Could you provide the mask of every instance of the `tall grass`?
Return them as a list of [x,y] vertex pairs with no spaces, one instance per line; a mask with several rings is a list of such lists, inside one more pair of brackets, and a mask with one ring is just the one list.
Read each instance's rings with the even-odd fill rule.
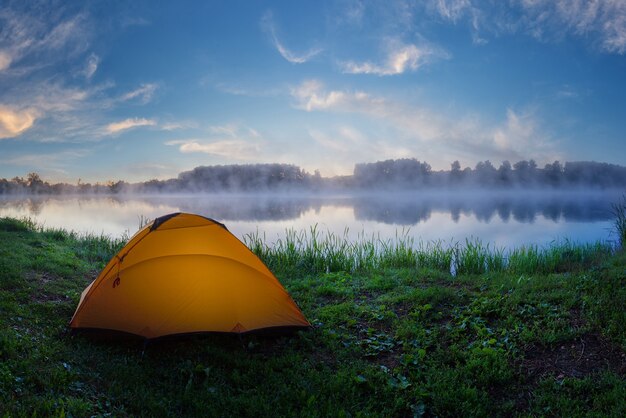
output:
[[618,236],[618,241],[623,249],[626,244],[626,195],[623,195],[621,201],[613,204],[612,207],[612,213],[615,218],[614,223],[615,230]]
[[[244,243],[263,260],[270,268],[287,266],[306,269],[312,272],[327,271],[344,271],[367,270],[375,268],[398,267],[414,267],[421,263],[432,265],[436,264],[436,259],[441,257],[441,247],[429,244],[426,250],[422,244],[416,246],[413,238],[408,235],[408,230],[397,233],[395,239],[382,239],[377,235],[367,236],[362,233],[354,240],[350,239],[347,227],[341,235],[330,231],[321,232],[315,224],[307,230],[297,231],[289,228],[283,237],[272,243],[268,242],[265,235],[257,232],[244,235]],[[438,261],[439,266],[448,269],[450,257],[446,261]]]
[[31,218],[26,217],[19,219],[3,219],[1,229],[11,232],[36,232],[53,241],[61,242],[70,246],[78,257],[90,262],[105,264],[125,245],[129,238],[128,234],[125,234],[120,237],[114,238],[104,234],[96,234],[80,233],[59,228],[52,228],[39,224]]
[[476,238],[466,239],[464,243],[416,242],[404,229],[392,239],[382,239],[376,235],[359,234],[355,240],[350,239],[347,228],[342,235],[329,231],[321,232],[316,225],[307,230],[287,230],[283,238],[271,243],[258,231],[244,236],[244,243],[272,269],[303,269],[312,273],[342,271],[362,271],[380,268],[425,268],[453,274],[482,274],[488,272],[507,272],[519,274],[529,274],[574,271],[588,268],[604,260],[615,251],[610,243],[577,244],[567,240],[554,242],[546,247],[531,245],[507,250],[486,244]]
[[[547,246],[528,245],[506,250],[486,244],[476,238],[465,239],[464,243],[437,241],[415,241],[406,228],[398,232],[394,238],[382,239],[379,235],[360,233],[355,239],[351,238],[347,227],[341,235],[330,231],[321,231],[316,224],[305,230],[287,229],[284,236],[271,243],[264,234],[258,231],[244,235],[243,242],[273,270],[295,269],[312,273],[345,271],[349,272],[391,268],[407,268],[428,269],[455,275],[507,272],[517,274],[541,274],[582,270],[598,264],[612,255],[616,248],[609,243],[603,242],[588,244],[575,243],[568,240],[556,241]],[[2,222],[3,229],[13,231],[37,231],[54,240],[68,243],[80,258],[104,265],[128,241],[128,236],[113,238],[105,235],[81,234],[67,230],[45,228],[28,219]],[[626,229],[626,198],[622,206],[616,206],[616,228],[621,235],[620,240],[624,246]]]

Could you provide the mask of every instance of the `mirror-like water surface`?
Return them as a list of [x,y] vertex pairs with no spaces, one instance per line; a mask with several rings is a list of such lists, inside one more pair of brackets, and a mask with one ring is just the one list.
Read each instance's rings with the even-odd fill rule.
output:
[[453,242],[475,237],[500,247],[511,247],[529,244],[546,245],[556,240],[568,239],[578,242],[613,241],[611,204],[619,200],[620,192],[567,193],[563,192],[512,192],[493,194],[484,193],[450,194],[443,193],[415,194],[371,194],[344,196],[246,195],[156,196],[54,196],[0,197],[0,217],[28,217],[47,227],[63,228],[80,232],[119,236],[136,232],[143,218],[149,219],[179,211],[197,213],[225,223],[230,230],[241,238],[248,233],[260,232],[271,243],[284,236],[286,229],[308,230],[315,224],[320,232],[328,231],[355,239],[362,235],[379,237],[383,239],[392,238],[399,234],[407,234],[417,241],[443,240]]

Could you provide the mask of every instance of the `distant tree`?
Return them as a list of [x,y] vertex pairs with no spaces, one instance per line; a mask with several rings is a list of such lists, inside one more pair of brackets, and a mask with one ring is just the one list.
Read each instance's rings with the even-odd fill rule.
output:
[[448,177],[448,182],[453,185],[458,185],[462,180],[464,176],[464,172],[461,170],[461,166],[458,160],[456,160],[451,164],[451,168]]
[[106,187],[110,193],[116,194],[124,191],[124,190],[128,185],[129,184],[123,181],[119,180],[116,182],[111,181],[107,182],[107,183]]
[[512,168],[511,164],[508,160],[504,160],[498,169],[498,184],[505,186],[510,186],[512,179]]
[[528,161],[524,160],[518,162],[514,164],[515,174],[515,178],[518,183],[523,186],[527,186],[536,181],[537,177],[537,163],[532,159]]
[[544,168],[544,183],[554,187],[558,186],[562,183],[563,179],[563,168],[559,161],[555,161],[551,164],[546,164]]
[[423,186],[429,183],[432,171],[432,167],[428,163],[419,161],[415,159],[400,159],[396,160],[388,160],[355,165],[353,177],[356,184],[362,188],[378,187],[409,188],[413,188]]
[[542,186],[563,187],[626,188],[626,167],[611,164],[586,161],[561,164],[558,160],[538,170],[535,160],[521,160],[512,165],[509,161],[503,161],[497,170],[489,160],[478,162],[473,170],[469,167],[462,169],[458,160],[451,163],[449,171],[441,170],[433,172],[431,164],[410,158],[356,164],[352,175],[324,178],[317,169],[313,175],[294,165],[282,164],[260,164],[201,166],[179,174],[176,178],[165,180],[153,179],[142,183],[130,184],[121,180],[95,184],[85,183],[79,178],[76,184],[50,184],[44,181],[37,172],[31,172],[24,178],[0,179],[0,194],[21,193],[112,193],[128,192],[141,193],[180,192],[262,191],[269,190],[348,190],[356,188],[405,189],[435,188],[449,186],[455,187],[471,185],[486,187],[508,187],[513,184],[525,188]]
[[479,162],[477,163],[474,171],[479,185],[482,186],[486,186],[493,185],[496,181],[496,175],[497,171],[489,160],[485,160],[484,162]]

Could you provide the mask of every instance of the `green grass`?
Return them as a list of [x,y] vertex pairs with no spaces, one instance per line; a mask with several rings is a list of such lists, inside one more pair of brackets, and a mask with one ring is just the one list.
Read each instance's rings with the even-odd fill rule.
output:
[[356,240],[351,241],[346,230],[342,236],[330,231],[321,232],[314,226],[308,231],[287,230],[284,237],[270,243],[266,237],[258,232],[245,235],[244,242],[271,268],[302,270],[315,273],[336,271],[365,272],[376,269],[403,268],[429,269],[444,272],[451,272],[456,275],[494,273],[529,274],[585,270],[611,256],[616,248],[610,243],[578,244],[567,240],[555,242],[546,247],[528,246],[507,250],[499,248],[493,248],[477,239],[466,239],[464,243],[417,242],[404,231],[396,235],[395,239],[382,239],[376,236],[359,235]]
[[307,231],[289,231],[282,240],[271,244],[259,233],[246,237],[247,244],[269,265],[315,327],[308,331],[276,337],[209,335],[156,342],[144,348],[142,341],[96,339],[69,332],[67,326],[83,289],[125,241],[58,230],[44,230],[28,220],[0,219],[0,416],[510,416],[626,416],[625,349],[626,253],[604,244],[580,245],[565,241],[543,248],[498,249],[471,238],[463,243],[415,243],[403,232],[391,240],[362,236],[352,242],[344,235],[321,233],[316,226]]
[[622,247],[626,246],[626,195],[622,196],[622,200],[612,205],[612,210],[614,218],[614,228],[618,238],[619,243]]

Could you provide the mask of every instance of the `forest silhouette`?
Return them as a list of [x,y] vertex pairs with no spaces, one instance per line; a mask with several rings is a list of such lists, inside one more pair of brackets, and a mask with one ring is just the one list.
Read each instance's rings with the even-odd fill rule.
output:
[[389,160],[367,163],[356,164],[352,175],[327,177],[322,177],[317,170],[312,174],[295,165],[287,164],[258,164],[201,166],[181,173],[175,178],[164,180],[153,179],[144,182],[130,183],[123,180],[112,180],[102,183],[85,183],[79,179],[76,184],[46,182],[37,172],[31,172],[25,177],[15,177],[11,179],[0,179],[0,194],[67,194],[96,193],[108,194],[131,193],[141,194],[160,193],[197,193],[294,191],[309,192],[335,192],[380,190],[391,191],[414,190],[449,190],[486,189],[492,190],[529,189],[617,189],[626,187],[626,167],[612,164],[588,161],[560,163],[556,161],[539,168],[534,160],[523,160],[512,164],[506,160],[497,168],[488,160],[477,163],[474,168],[462,168],[458,161],[453,162],[449,170],[434,171],[429,164],[413,158]]

